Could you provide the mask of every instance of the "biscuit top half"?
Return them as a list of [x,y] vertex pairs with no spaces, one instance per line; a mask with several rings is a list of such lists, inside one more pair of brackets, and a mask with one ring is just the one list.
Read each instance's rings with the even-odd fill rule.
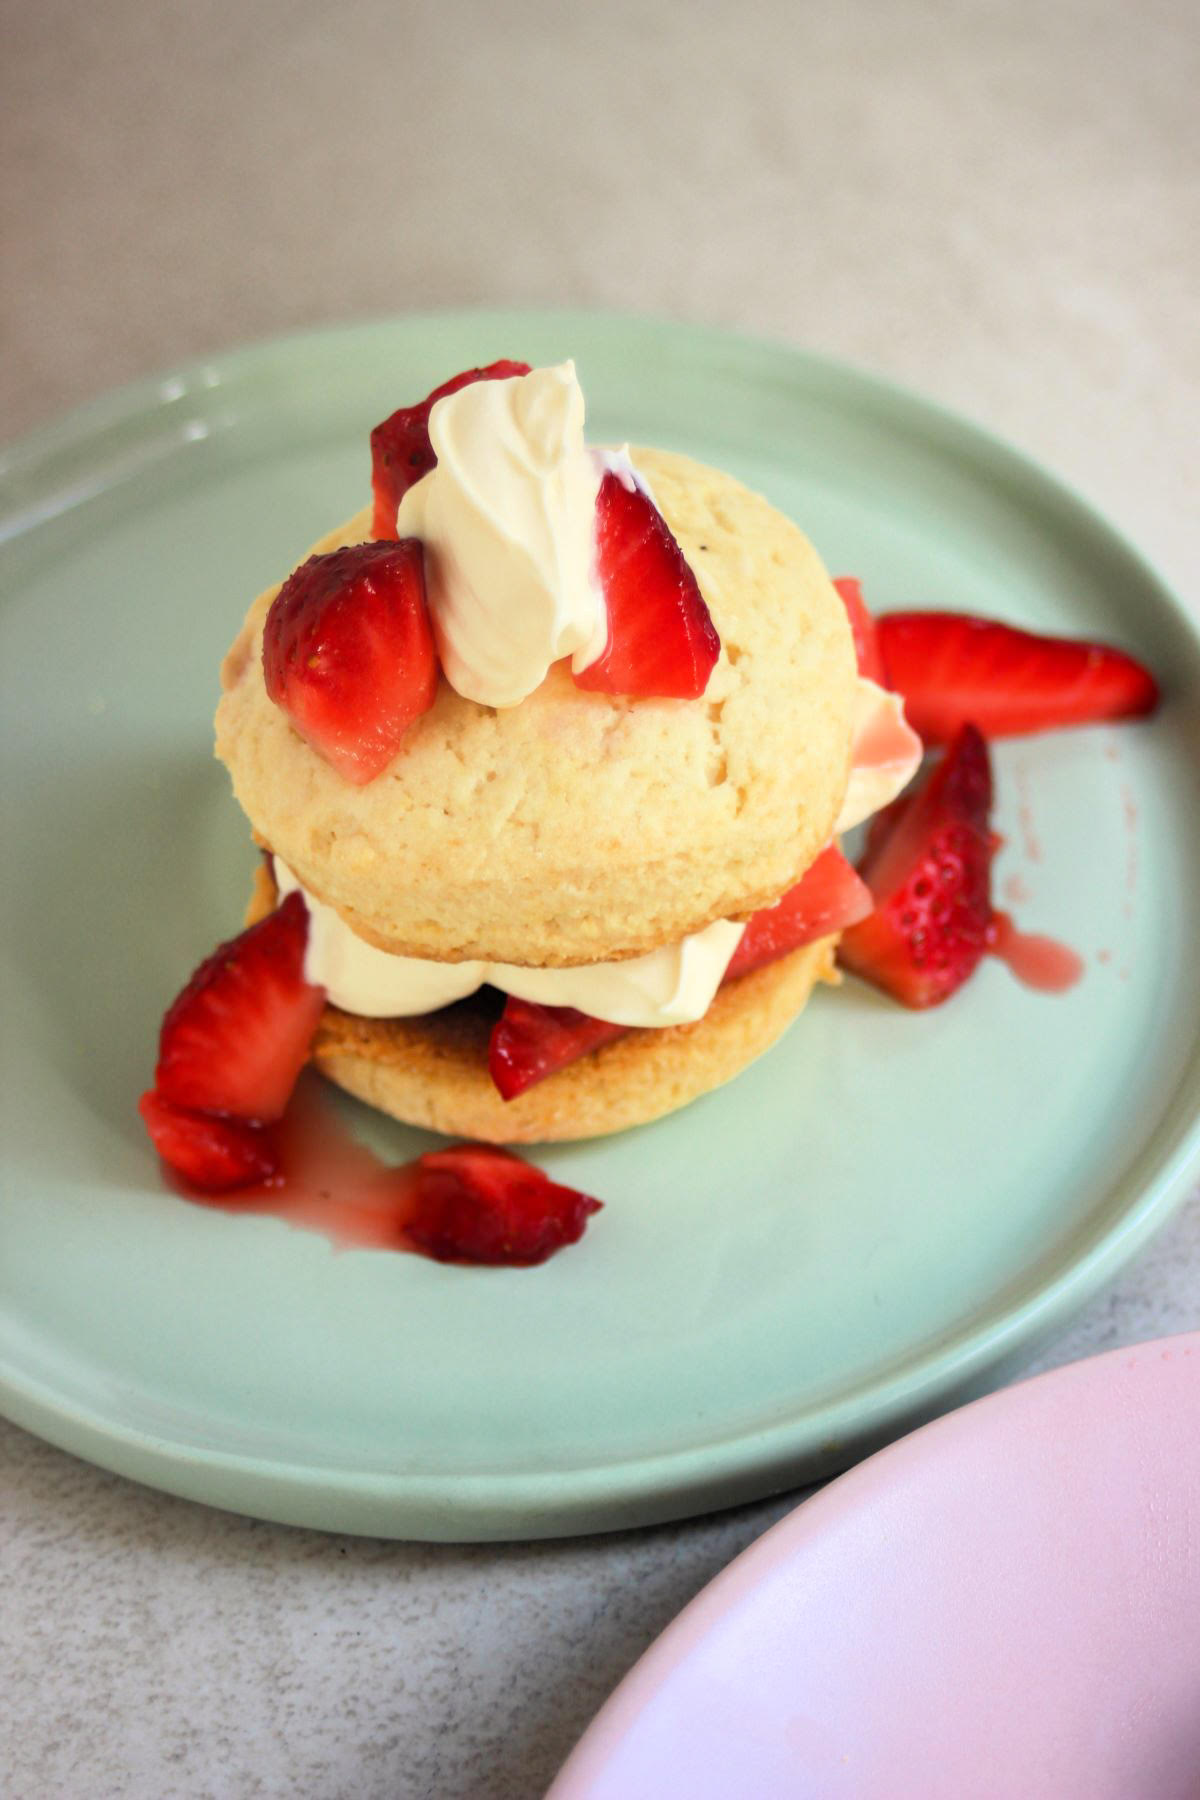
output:
[[[856,679],[855,658],[845,609],[814,549],[794,523],[732,478],[675,453],[635,449],[633,458],[694,572],[721,639],[720,658],[699,700],[627,698],[582,690],[560,663],[521,704],[500,710],[464,699],[443,679],[433,706],[413,724],[391,764],[366,786],[353,786],[302,739],[265,691],[262,663],[262,629],[277,587],[256,599],[224,662],[215,744],[258,840],[284,859],[310,893],[333,906],[360,937],[394,954],[446,961],[479,960],[551,967],[632,957],[772,903],[804,872],[833,834],[849,775]],[[313,547],[317,554],[370,537],[370,512],[365,510]]]

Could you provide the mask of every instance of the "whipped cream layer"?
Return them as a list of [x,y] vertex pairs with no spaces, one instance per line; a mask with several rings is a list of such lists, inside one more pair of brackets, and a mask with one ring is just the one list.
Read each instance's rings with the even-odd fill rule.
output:
[[569,654],[577,674],[597,659],[607,645],[607,612],[593,569],[595,507],[607,459],[584,444],[584,398],[571,361],[521,377],[474,382],[434,404],[428,426],[438,464],[402,496],[396,523],[399,537],[416,536],[425,542],[428,603],[442,667],[453,688],[467,699],[498,708],[514,707],[542,683],[551,664]]
[[294,890],[302,893],[310,919],[304,972],[307,980],[326,989],[329,1000],[344,1011],[364,1017],[415,1016],[452,1004],[487,984],[522,999],[546,1005],[572,1007],[617,1025],[654,1028],[690,1022],[705,1015],[745,929],[744,925],[721,920],[677,943],[628,960],[548,969],[476,961],[453,963],[403,957],[383,951],[359,938],[332,908],[310,895],[282,859],[274,857],[275,878],[281,899]]

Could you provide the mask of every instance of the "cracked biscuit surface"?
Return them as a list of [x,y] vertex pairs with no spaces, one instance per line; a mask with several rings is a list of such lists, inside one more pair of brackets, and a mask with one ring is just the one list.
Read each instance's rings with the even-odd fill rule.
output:
[[[434,706],[414,724],[390,767],[365,787],[351,786],[302,740],[264,691],[261,661],[262,626],[277,588],[258,597],[225,661],[216,745],[258,839],[284,858],[311,893],[331,904],[360,936],[393,953],[439,960],[479,959],[550,967],[631,957],[772,902],[793,883],[831,837],[849,771],[856,666],[844,609],[815,551],[794,523],[733,479],[674,453],[636,449],[632,454],[699,581],[722,641],[720,658],[702,698],[688,701],[616,697],[579,690],[565,665],[553,666],[542,686],[515,708],[499,711],[462,699],[443,679]],[[319,553],[370,535],[366,510],[313,547]]]

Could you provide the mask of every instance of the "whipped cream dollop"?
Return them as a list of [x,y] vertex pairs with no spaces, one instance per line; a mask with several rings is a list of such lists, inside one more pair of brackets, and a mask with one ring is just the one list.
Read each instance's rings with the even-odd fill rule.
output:
[[332,908],[307,892],[292,870],[276,855],[273,870],[281,899],[294,890],[302,892],[309,916],[305,979],[326,989],[329,1000],[343,1010],[364,1017],[414,1016],[447,1006],[487,984],[520,998],[547,1005],[572,1007],[617,1025],[652,1028],[691,1022],[705,1015],[745,929],[745,925],[721,920],[677,943],[628,960],[558,968],[538,968],[476,961],[452,963],[404,957],[381,950],[359,938]]
[[467,699],[498,708],[514,707],[542,683],[551,664],[569,654],[577,674],[600,656],[607,642],[607,612],[594,572],[594,509],[607,458],[584,444],[584,399],[572,361],[518,377],[474,382],[434,403],[428,426],[438,464],[403,495],[398,512],[397,534],[420,537],[425,543],[428,602],[442,668],[454,689]]

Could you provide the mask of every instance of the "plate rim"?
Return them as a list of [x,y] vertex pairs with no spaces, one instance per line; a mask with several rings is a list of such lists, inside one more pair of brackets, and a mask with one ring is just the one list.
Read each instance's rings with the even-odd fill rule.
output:
[[[902,1368],[787,1421],[673,1452],[543,1474],[506,1472],[429,1477],[337,1470],[180,1443],[117,1423],[56,1393],[52,1386],[0,1359],[0,1411],[41,1437],[104,1467],[183,1496],[287,1523],[380,1535],[456,1541],[541,1537],[663,1522],[766,1495],[834,1470],[953,1401],[1084,1304],[1180,1205],[1200,1176],[1200,1117],[1181,1128],[1162,1118],[1155,1131],[1169,1140],[1159,1152],[1152,1137],[1138,1161],[1151,1157],[1156,1169],[1147,1182],[1128,1170],[1106,1196],[1110,1217],[1085,1250],[1043,1277],[1030,1279],[1015,1302],[991,1306],[983,1320],[967,1318],[946,1341],[910,1355]],[[398,331],[418,342],[422,331],[517,326],[670,336],[688,355],[735,349],[797,368],[805,384],[823,381],[863,393],[876,406],[895,406],[928,422],[940,437],[967,443],[979,457],[996,458],[1075,516],[1088,534],[1121,550],[1200,658],[1200,624],[1150,561],[1083,494],[1011,442],[942,403],[852,363],[772,338],[630,311],[509,306],[439,309],[352,321],[245,342],[115,388],[30,431],[0,452],[0,476],[68,449],[83,451],[106,432],[139,419],[152,420],[199,385],[230,388],[251,379],[264,358],[335,357],[340,343]],[[35,517],[13,535],[37,531]]]
[[655,332],[702,346],[729,346],[762,356],[780,357],[837,381],[852,383],[877,399],[921,411],[943,430],[972,442],[1077,511],[1130,559],[1200,648],[1200,622],[1153,559],[1077,485],[1014,440],[954,406],[852,358],[831,354],[780,336],[631,308],[525,304],[479,304],[379,313],[245,339],[164,366],[100,392],[0,443],[0,485],[13,468],[64,447],[78,445],[140,415],[157,415],[197,390],[225,385],[208,379],[217,367],[245,376],[255,362],[274,355],[290,356],[369,334],[438,328],[443,325],[529,322],[533,326],[577,326],[591,330],[626,329]]

